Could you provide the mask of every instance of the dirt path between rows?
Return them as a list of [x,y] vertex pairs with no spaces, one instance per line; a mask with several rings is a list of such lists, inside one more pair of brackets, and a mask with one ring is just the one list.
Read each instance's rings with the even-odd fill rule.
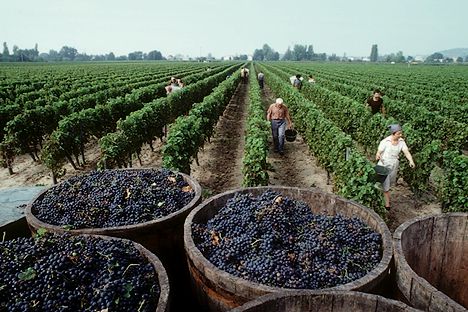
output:
[[[191,167],[191,175],[199,182],[203,189],[205,198],[225,191],[242,187],[242,160],[244,152],[245,130],[248,102],[248,85],[240,84],[231,100],[216,126],[214,136],[198,154],[198,164],[194,161]],[[284,156],[273,152],[271,135],[269,141],[270,147],[268,158],[271,170],[268,172],[270,177],[269,184],[274,185],[292,186],[301,188],[316,187],[328,193],[333,193],[332,181],[328,183],[326,170],[318,166],[305,141],[299,134],[295,142],[286,142]],[[404,181],[400,179],[395,188],[391,191],[392,197],[392,208],[389,212],[387,224],[392,232],[402,223],[413,217],[441,212],[440,204],[435,201],[434,197],[426,196],[422,199],[416,198]],[[3,167],[0,171],[0,188],[43,185],[48,186],[52,185],[52,179],[49,170],[39,163],[34,163],[28,155],[18,156],[13,165],[15,175],[9,175],[8,170]],[[161,148],[164,143],[159,141],[153,144],[154,148],[153,153],[147,145],[142,148],[141,158],[142,164],[136,159],[133,163],[134,168],[146,167],[159,168],[162,164]],[[66,175],[60,180],[95,169],[100,154],[99,145],[95,141],[87,145],[86,153],[87,164],[80,170],[76,171],[69,165],[65,165]],[[266,85],[262,92],[262,99],[266,107],[275,101],[275,96]]]

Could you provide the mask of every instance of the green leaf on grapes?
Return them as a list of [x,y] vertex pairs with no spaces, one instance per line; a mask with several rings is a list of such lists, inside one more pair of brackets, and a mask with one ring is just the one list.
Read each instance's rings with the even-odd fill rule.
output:
[[130,298],[131,296],[130,292],[133,290],[133,286],[130,284],[125,284],[125,287],[124,285],[125,292],[124,297],[126,298]]
[[24,271],[18,274],[19,279],[24,281],[31,280],[35,278],[37,274],[35,270],[31,267],[30,267]]

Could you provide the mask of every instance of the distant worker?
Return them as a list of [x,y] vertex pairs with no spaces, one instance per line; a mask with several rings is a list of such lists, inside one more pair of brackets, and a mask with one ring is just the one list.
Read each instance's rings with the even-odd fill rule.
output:
[[382,185],[385,202],[385,207],[388,211],[390,208],[390,195],[389,191],[391,186],[395,184],[399,166],[399,154],[402,150],[409,163],[410,167],[414,169],[415,165],[414,162],[407,146],[402,136],[402,127],[398,124],[393,124],[388,127],[391,135],[383,139],[380,143],[375,157],[378,161],[378,165],[385,167],[390,171]]
[[274,146],[274,151],[283,155],[284,153],[285,129],[292,129],[292,123],[288,109],[281,98],[277,98],[275,103],[271,104],[267,112],[267,120],[271,122],[271,127]]
[[171,77],[170,84],[165,87],[166,93],[167,94],[171,94],[171,93],[179,90],[184,87],[184,84],[181,79],[178,79],[174,77]]
[[302,86],[302,82],[303,78],[300,74],[297,74],[294,78],[292,83],[293,87],[294,87],[299,90],[301,90]]
[[250,70],[244,67],[243,66],[240,73],[242,80],[242,81],[244,84],[248,83],[249,71]]
[[263,89],[264,87],[264,73],[260,71],[261,72],[259,72],[257,77],[260,89]]
[[383,104],[382,94],[380,90],[376,89],[373,91],[373,95],[368,98],[366,102],[367,106],[371,109],[372,114],[381,113],[385,118],[385,108]]
[[311,75],[309,75],[308,82],[311,84],[315,84],[316,82],[315,78]]

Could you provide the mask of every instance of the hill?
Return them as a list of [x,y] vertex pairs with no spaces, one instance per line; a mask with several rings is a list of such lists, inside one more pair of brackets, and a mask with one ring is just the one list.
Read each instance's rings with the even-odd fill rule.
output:
[[456,58],[460,56],[460,57],[465,58],[468,54],[468,48],[453,48],[455,49],[450,49],[442,51],[437,51],[440,53],[444,55],[444,57]]

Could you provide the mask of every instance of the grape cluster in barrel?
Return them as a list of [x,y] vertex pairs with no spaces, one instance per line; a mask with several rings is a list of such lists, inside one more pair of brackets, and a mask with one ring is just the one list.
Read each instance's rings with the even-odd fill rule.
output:
[[160,292],[157,274],[153,266],[135,247],[131,241],[119,240],[110,240],[94,237],[45,234],[38,238],[20,238],[0,242],[0,311],[105,311],[155,311]]
[[248,194],[236,193],[206,224],[192,223],[192,231],[195,244],[206,258],[221,270],[254,282],[276,287],[289,288],[320,289],[348,283],[364,276],[378,264],[382,257],[382,237],[358,218],[348,218],[341,215],[332,216],[315,214],[306,203],[290,198],[272,190],[268,190],[258,196]]
[[96,171],[83,175],[73,177],[49,189],[45,193],[32,203],[31,211],[35,217],[42,221],[53,225],[66,226],[72,229],[114,227],[142,223],[164,217],[181,209],[195,197],[195,192],[180,174],[164,169],[141,169],[137,170],[110,170]]

